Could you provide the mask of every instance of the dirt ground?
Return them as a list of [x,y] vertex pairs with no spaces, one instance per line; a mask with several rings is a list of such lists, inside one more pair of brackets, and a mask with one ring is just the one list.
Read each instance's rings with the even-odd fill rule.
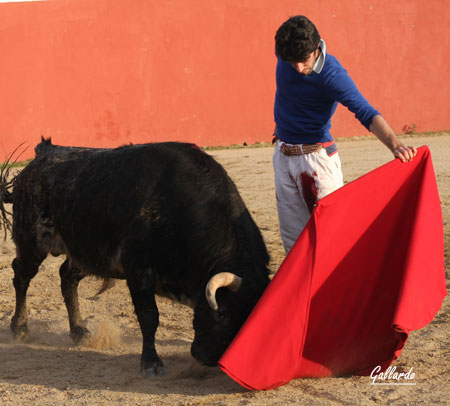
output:
[[[275,390],[258,392],[245,390],[217,368],[200,367],[194,364],[190,355],[190,344],[193,338],[192,323],[192,311],[188,308],[164,299],[158,299],[161,321],[156,338],[157,348],[166,366],[167,374],[163,377],[144,379],[139,375],[139,360],[141,348],[141,335],[133,310],[128,290],[123,282],[118,282],[115,287],[99,297],[94,296],[102,282],[94,279],[82,280],[80,287],[80,302],[83,315],[93,334],[92,340],[82,347],[74,346],[68,334],[67,314],[60,292],[58,270],[62,258],[48,258],[31,284],[28,297],[31,338],[25,345],[13,342],[9,327],[15,304],[11,263],[15,255],[12,240],[0,241],[0,405],[157,405],[228,405],[232,406],[255,405],[376,405],[387,404],[410,405],[450,405],[450,301],[447,295],[441,310],[430,325],[421,330],[412,332],[402,355],[394,365],[404,370],[415,369],[414,386],[372,386],[368,377],[357,377],[296,380]],[[285,256],[279,234],[274,194],[272,161],[272,147],[219,150],[211,152],[224,166],[237,185],[255,220],[261,229],[271,256],[271,269],[275,273]],[[447,280],[447,288],[450,288],[450,162],[450,133],[436,136],[411,137],[404,141],[410,145],[430,147],[441,197],[444,220]],[[393,159],[389,151],[376,140],[338,141],[346,183]]]

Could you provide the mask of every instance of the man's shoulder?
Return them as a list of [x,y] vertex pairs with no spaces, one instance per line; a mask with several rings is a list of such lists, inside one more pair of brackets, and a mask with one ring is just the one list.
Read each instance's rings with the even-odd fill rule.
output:
[[323,70],[327,73],[345,71],[345,69],[339,61],[334,55],[328,54],[327,53]]
[[332,83],[343,81],[347,80],[349,76],[346,69],[342,65],[336,57],[330,54],[327,54],[324,66],[319,76],[319,80],[326,86],[330,85]]

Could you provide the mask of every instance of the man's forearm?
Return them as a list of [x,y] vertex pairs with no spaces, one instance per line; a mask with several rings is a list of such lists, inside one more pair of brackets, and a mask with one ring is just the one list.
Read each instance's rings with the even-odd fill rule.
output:
[[390,149],[394,156],[400,158],[404,162],[409,161],[418,153],[414,147],[406,146],[401,142],[395,133],[386,121],[381,115],[376,115],[373,119],[369,129],[380,141]]
[[384,118],[380,115],[376,115],[373,119],[370,126],[370,130],[374,135],[394,153],[394,150],[403,145],[400,141],[397,136],[389,125]]

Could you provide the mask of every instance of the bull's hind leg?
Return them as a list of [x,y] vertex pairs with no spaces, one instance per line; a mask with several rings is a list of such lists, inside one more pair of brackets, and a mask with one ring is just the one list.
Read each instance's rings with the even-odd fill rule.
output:
[[78,296],[78,290],[79,282],[85,277],[85,273],[71,266],[70,262],[67,258],[60,267],[61,289],[68,313],[70,329],[70,335],[74,342],[78,344],[90,336],[89,330],[85,327],[80,314]]
[[156,375],[164,375],[165,371],[164,366],[155,349],[155,335],[159,322],[159,314],[155,299],[155,294],[152,281],[148,270],[144,270],[135,272],[127,276],[127,281],[136,313],[143,337],[143,345],[141,357],[140,370],[144,377],[148,377]]
[[26,257],[20,256],[17,257],[13,260],[12,265],[14,272],[13,284],[16,292],[16,304],[15,313],[11,321],[11,329],[15,338],[20,341],[24,341],[28,336],[29,332],[27,323],[28,323],[26,300],[27,291],[31,280],[37,273],[40,265],[45,256],[37,257],[31,255]]

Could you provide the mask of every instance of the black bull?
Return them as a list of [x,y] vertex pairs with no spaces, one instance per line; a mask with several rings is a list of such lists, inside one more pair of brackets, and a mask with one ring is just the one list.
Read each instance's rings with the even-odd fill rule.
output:
[[164,368],[155,348],[155,334],[160,320],[154,294],[168,297],[193,307],[195,336],[191,348],[192,355],[204,365],[215,365],[241,326],[268,284],[268,254],[261,234],[244,204],[235,186],[223,168],[210,156],[190,144],[168,143],[133,145],[112,149],[79,148],[55,146],[48,140],[43,140],[36,148],[36,157],[15,178],[12,190],[0,190],[4,201],[12,200],[13,206],[12,232],[17,254],[13,261],[16,310],[11,322],[11,328],[16,338],[21,339],[28,335],[26,301],[26,293],[30,282],[49,252],[53,255],[66,254],[66,261],[60,266],[61,289],[68,312],[71,336],[77,343],[89,335],[80,316],[77,291],[79,282],[87,275],[109,278],[126,279],[143,337],[141,372],[147,376],[164,373]]

